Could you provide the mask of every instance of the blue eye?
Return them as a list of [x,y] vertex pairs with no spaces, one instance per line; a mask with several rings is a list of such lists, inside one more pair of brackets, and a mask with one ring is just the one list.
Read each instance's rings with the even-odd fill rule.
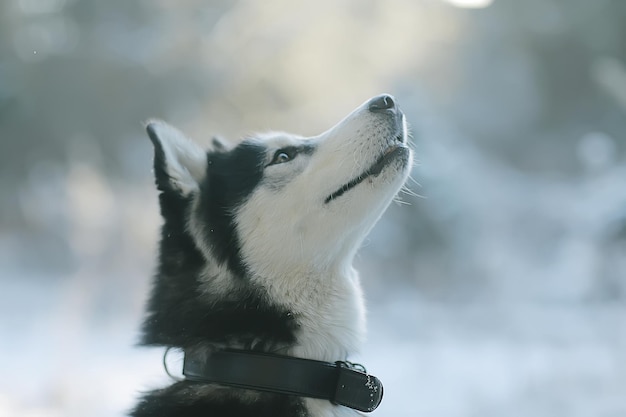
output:
[[285,148],[277,150],[274,155],[272,160],[269,165],[273,165],[285,163],[290,161],[295,158],[297,154],[297,150],[293,147],[288,147],[290,148]]

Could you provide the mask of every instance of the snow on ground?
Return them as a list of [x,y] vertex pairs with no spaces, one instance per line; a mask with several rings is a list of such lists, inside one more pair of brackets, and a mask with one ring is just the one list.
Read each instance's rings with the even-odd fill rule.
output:
[[[606,305],[599,306],[511,304],[454,305],[421,301],[415,291],[407,289],[389,294],[370,308],[370,337],[362,354],[354,359],[363,363],[386,384],[384,400],[374,416],[560,416],[626,416],[626,307]],[[120,416],[131,407],[139,392],[168,382],[161,364],[163,350],[134,347],[140,315],[90,319],[88,312],[68,308],[68,287],[45,284],[40,278],[24,276],[8,284],[3,270],[3,290],[0,296],[0,337],[1,343],[0,416],[47,417],[93,416],[98,417]]]
[[[569,306],[503,305],[479,305],[469,306],[423,305],[411,303],[405,293],[404,300],[385,306],[379,306],[372,311],[370,341],[363,355],[370,369],[385,382],[385,398],[378,415],[383,416],[565,416],[626,416],[626,327],[624,320],[626,310],[623,306],[582,308]],[[389,324],[403,322],[405,327]]]

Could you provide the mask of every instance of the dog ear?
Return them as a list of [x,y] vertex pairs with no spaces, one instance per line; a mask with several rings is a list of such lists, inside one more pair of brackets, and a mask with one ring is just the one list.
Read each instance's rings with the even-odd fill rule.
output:
[[155,181],[158,189],[162,191],[173,191],[184,196],[199,190],[199,184],[206,174],[207,164],[207,153],[196,144],[187,138],[182,132],[165,122],[154,120],[147,123],[146,128],[148,135],[154,146],[155,151],[154,164]]
[[233,145],[226,139],[220,136],[214,136],[211,141],[212,146],[212,150],[213,150],[217,152],[226,152],[232,149]]

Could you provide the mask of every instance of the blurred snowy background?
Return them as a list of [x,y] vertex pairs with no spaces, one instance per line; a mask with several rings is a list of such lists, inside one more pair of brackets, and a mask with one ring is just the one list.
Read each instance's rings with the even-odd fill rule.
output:
[[370,339],[359,359],[385,382],[385,399],[375,416],[626,417],[626,2],[615,0],[337,0],[333,1],[3,0],[0,7],[0,307],[0,417],[122,416],[140,391],[167,382],[160,363],[162,350],[134,347],[153,268],[159,220],[151,173],[152,150],[140,124],[151,116],[168,120],[201,142],[216,134],[236,139],[251,131],[278,129],[312,135],[325,130],[370,96],[383,92],[394,93],[412,125],[419,164],[413,171],[411,189],[423,197],[403,196],[404,205],[393,205],[366,243],[358,259],[370,307]]

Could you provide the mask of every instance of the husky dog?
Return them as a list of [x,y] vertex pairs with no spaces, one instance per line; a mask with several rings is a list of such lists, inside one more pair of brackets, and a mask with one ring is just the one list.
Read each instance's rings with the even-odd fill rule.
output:
[[[201,362],[220,351],[232,349],[242,352],[283,355],[287,357],[308,359],[312,363],[343,363],[358,350],[365,336],[364,304],[359,278],[351,263],[359,246],[405,182],[412,164],[412,153],[407,144],[407,126],[404,116],[390,94],[371,98],[326,132],[312,138],[276,132],[247,137],[235,147],[215,139],[210,149],[203,150],[170,125],[160,121],[149,122],[146,129],[155,149],[154,170],[163,220],[159,264],[143,327],[142,345],[177,347]],[[285,416],[357,416],[359,412],[328,399],[294,395],[225,383],[185,379],[144,395],[130,415],[137,417],[168,416],[188,417]]]

